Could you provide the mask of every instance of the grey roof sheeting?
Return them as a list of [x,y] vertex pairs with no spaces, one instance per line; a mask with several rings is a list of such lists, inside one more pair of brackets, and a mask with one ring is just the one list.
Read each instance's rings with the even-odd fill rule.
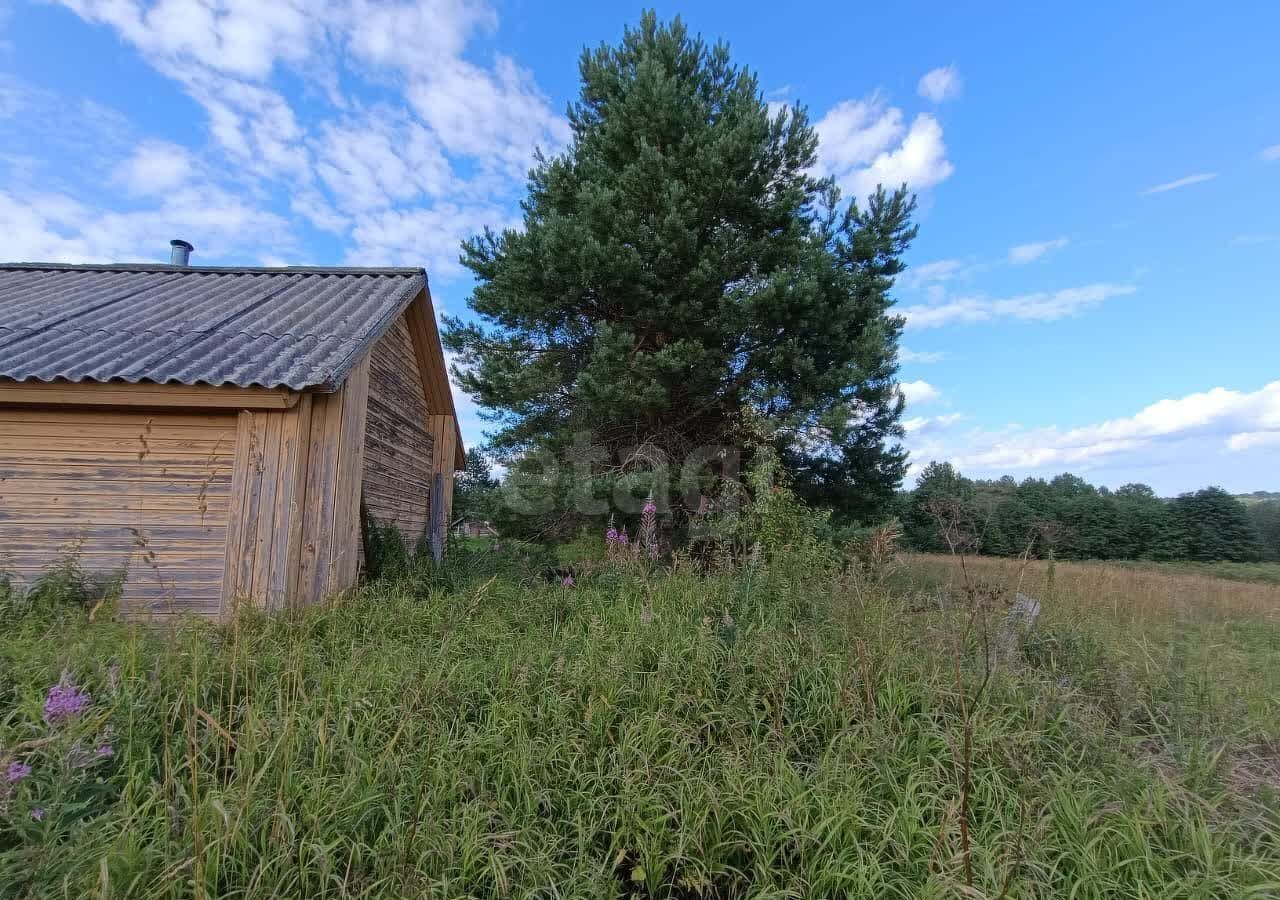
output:
[[25,263],[0,265],[0,377],[15,380],[111,381],[250,386],[336,391],[365,350],[386,331],[427,282],[422,269],[282,268],[234,268],[155,265],[72,265]]

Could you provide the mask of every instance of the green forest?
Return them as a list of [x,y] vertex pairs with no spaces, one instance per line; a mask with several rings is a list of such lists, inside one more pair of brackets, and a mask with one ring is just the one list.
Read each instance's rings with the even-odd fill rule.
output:
[[900,495],[899,514],[907,542],[915,549],[931,553],[958,550],[1004,556],[1053,557],[1067,559],[1254,562],[1280,560],[1280,496],[1261,492],[1237,497],[1215,486],[1161,499],[1151,487],[1137,482],[1114,489],[1094,486],[1075,474],[1065,473],[1048,480],[1040,478],[983,480],[966,478],[949,463],[932,462],[923,471],[915,488]]

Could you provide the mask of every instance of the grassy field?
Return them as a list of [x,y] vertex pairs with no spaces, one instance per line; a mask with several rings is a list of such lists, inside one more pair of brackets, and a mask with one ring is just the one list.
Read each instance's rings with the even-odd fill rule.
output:
[[[1007,570],[999,562],[912,558],[899,568],[841,575],[822,565],[762,567],[715,575],[585,565],[572,586],[542,581],[514,562],[475,563],[464,571],[412,572],[291,618],[244,615],[223,629],[197,624],[158,634],[54,597],[0,599],[0,872],[0,897],[388,897],[492,898],[981,897],[1178,898],[1273,897],[1280,891],[1277,588],[1079,565]],[[1010,657],[991,650],[1015,588],[1044,598],[1042,619]]]
[[1115,563],[1114,565],[1154,570],[1176,575],[1201,575],[1232,580],[1280,585],[1280,563],[1274,562],[1236,563],[1238,562],[1217,561],[1215,562],[1191,562],[1163,563],[1147,562]]

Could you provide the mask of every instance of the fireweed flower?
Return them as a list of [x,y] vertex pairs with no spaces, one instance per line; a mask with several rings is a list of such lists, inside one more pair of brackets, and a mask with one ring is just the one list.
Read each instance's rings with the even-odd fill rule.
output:
[[42,821],[44,817],[45,812],[43,807],[33,807],[30,812],[31,818],[36,821]]
[[8,784],[14,784],[24,779],[30,775],[32,770],[31,766],[20,761],[13,761],[7,766],[5,779]]
[[98,746],[95,752],[95,757],[99,759],[114,757],[114,750],[111,744],[105,743]]
[[575,586],[575,581],[571,575],[566,575],[562,581],[562,586],[567,587],[571,587]]
[[81,714],[91,704],[91,697],[76,686],[68,673],[64,672],[59,682],[50,688],[43,709],[44,719],[50,724],[58,724]]
[[647,500],[642,510],[644,514],[651,515],[656,513],[657,509],[656,504],[651,500]]

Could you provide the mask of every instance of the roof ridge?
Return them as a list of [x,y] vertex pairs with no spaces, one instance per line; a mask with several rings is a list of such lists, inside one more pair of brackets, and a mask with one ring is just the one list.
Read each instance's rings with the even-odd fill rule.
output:
[[0,264],[0,270],[21,271],[81,271],[122,272],[191,273],[241,275],[248,274],[281,275],[365,275],[393,277],[427,277],[425,269],[417,267],[284,266],[280,267],[175,265],[158,263],[128,263],[78,264],[43,262],[10,262]]

